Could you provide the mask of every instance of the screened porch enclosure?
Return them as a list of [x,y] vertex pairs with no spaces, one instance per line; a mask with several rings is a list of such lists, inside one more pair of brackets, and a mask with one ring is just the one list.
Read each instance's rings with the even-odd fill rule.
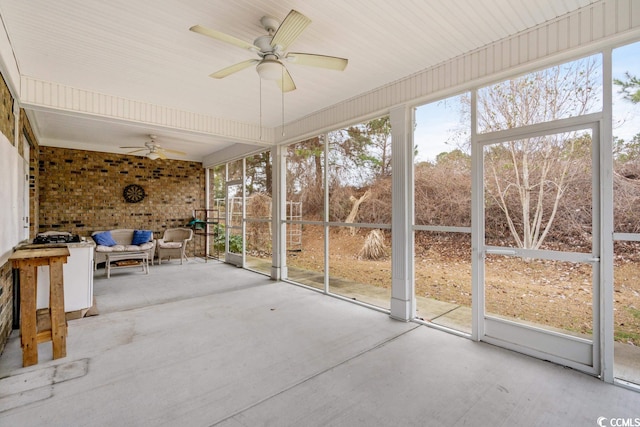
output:
[[[235,225],[243,267],[390,314],[393,318],[421,323],[475,340],[484,341],[565,365],[635,389],[640,383],[639,323],[638,318],[640,261],[636,256],[640,218],[633,209],[640,196],[635,180],[636,140],[640,128],[631,128],[631,138],[617,138],[610,107],[626,101],[616,95],[613,80],[617,52],[605,50],[570,61],[561,62],[420,105],[408,104],[392,109],[389,113],[238,160],[233,184],[241,183],[241,202],[232,211],[244,213]],[[638,50],[638,44],[619,48]],[[638,126],[627,119],[627,127]]]

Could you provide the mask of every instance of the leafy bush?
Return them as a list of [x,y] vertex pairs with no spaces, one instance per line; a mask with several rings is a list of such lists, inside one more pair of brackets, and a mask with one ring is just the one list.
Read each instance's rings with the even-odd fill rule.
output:
[[[225,248],[225,226],[222,224],[216,224],[213,231],[214,235],[214,247],[217,251],[224,252]],[[243,249],[242,240],[242,235],[231,235],[229,238],[229,251],[233,253],[241,253]]]

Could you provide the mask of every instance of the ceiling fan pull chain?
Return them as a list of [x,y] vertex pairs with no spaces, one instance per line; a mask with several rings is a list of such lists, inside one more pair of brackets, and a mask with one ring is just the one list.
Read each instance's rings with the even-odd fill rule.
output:
[[259,139],[262,140],[262,78],[259,77]]

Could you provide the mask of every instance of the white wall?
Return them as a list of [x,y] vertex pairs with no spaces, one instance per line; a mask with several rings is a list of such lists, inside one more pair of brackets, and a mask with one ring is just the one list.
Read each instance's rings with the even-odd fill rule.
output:
[[0,265],[4,264],[13,251],[14,247],[22,240],[23,233],[23,223],[25,215],[24,208],[25,204],[24,197],[26,191],[25,184],[25,170],[24,162],[18,151],[1,132],[0,134]]
[[[28,184],[25,184],[25,174],[29,174],[25,167],[25,163],[19,151],[4,134],[0,132],[0,265],[6,263],[14,248],[22,239],[24,235],[23,220],[28,213],[24,212],[26,204],[28,207],[28,199],[25,203],[24,196],[28,191]],[[16,90],[19,85],[20,79],[19,72],[12,49],[3,27],[0,31],[0,71],[15,100],[19,94]]]

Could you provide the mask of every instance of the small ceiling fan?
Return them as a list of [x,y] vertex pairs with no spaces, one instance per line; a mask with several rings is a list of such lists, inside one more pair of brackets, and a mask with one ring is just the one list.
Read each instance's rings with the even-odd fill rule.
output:
[[158,145],[155,141],[157,137],[154,135],[149,135],[150,139],[150,142],[145,142],[144,147],[134,146],[122,146],[119,148],[126,149],[136,149],[126,154],[134,154],[146,151],[144,156],[152,160],[163,159],[167,159],[166,153],[178,155],[186,155],[186,153],[179,151],[162,148],[159,144]]
[[285,66],[284,62],[341,71],[346,68],[348,60],[344,58],[314,54],[293,52],[287,52],[289,45],[293,43],[306,27],[311,23],[310,19],[295,10],[291,10],[280,25],[276,18],[265,16],[261,18],[260,23],[268,34],[256,38],[252,44],[221,32],[198,25],[192,26],[190,30],[256,53],[260,59],[250,59],[227,67],[213,73],[209,76],[218,79],[223,78],[256,64],[256,69],[261,79],[275,80],[283,92],[288,92],[296,89],[293,79]]

